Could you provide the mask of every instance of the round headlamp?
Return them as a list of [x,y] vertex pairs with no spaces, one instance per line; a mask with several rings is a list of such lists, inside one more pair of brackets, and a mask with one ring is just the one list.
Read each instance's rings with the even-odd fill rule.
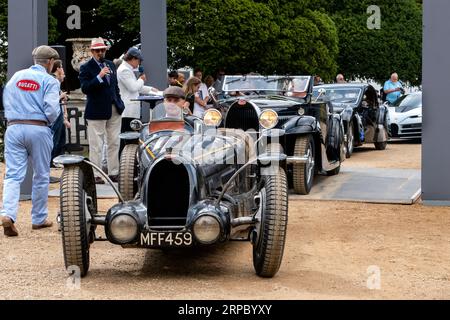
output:
[[214,217],[210,215],[203,215],[198,218],[195,222],[193,228],[193,232],[196,238],[200,243],[205,244],[211,244],[217,241],[220,235],[221,229],[219,221]]
[[275,127],[278,123],[278,114],[273,110],[269,109],[262,112],[259,119],[259,122],[262,127],[266,129],[271,129]]
[[121,244],[125,244],[129,243],[135,239],[137,235],[138,231],[138,225],[136,221],[132,216],[126,214],[122,214],[113,218],[110,224],[110,232],[113,237],[117,242]]
[[130,124],[130,128],[134,131],[140,131],[143,127],[143,125],[141,121],[136,119],[134,120],[132,120]]
[[203,121],[206,126],[217,127],[219,126],[222,121],[222,114],[216,109],[210,109],[206,111],[204,115]]

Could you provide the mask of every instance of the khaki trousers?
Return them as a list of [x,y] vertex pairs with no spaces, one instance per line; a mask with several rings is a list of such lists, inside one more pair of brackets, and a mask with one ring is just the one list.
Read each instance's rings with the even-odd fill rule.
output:
[[[89,155],[90,161],[101,168],[102,166],[102,154],[103,144],[106,143],[107,147],[107,152],[108,174],[112,176],[119,174],[119,152],[120,142],[119,135],[121,131],[121,117],[118,113],[116,108],[113,104],[112,109],[112,117],[108,120],[87,120],[88,124]],[[94,170],[95,175],[98,176],[100,175]]]

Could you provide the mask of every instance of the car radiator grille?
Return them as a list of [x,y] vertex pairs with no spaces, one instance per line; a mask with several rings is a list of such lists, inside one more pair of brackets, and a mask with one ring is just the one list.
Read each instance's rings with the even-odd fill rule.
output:
[[235,129],[241,129],[245,131],[252,129],[259,132],[259,121],[257,113],[253,106],[249,104],[243,106],[236,104],[229,109],[227,116],[225,124],[226,128]]
[[148,193],[148,221],[150,227],[178,227],[185,226],[189,207],[190,191],[190,184],[189,175],[186,168],[183,164],[177,165],[171,161],[163,160],[154,166],[150,175]]

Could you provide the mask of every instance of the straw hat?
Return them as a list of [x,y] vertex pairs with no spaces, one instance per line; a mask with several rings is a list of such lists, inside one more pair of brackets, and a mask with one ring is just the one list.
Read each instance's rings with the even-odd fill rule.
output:
[[90,50],[101,49],[108,49],[108,47],[105,43],[104,39],[100,37],[98,38],[96,38],[92,39],[91,44]]

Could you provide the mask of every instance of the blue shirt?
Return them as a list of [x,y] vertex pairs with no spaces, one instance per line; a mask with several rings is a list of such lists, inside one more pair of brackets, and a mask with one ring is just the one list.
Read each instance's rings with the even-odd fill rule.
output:
[[[391,90],[398,88],[402,88],[402,84],[399,81],[395,82],[395,83],[390,80],[388,80],[384,85],[384,91]],[[401,91],[398,91],[394,92],[387,94],[386,98],[390,103],[394,103],[402,94]]]
[[46,69],[40,65],[35,65],[27,69],[21,70],[14,74],[14,75],[6,85],[4,91],[3,100],[5,112],[5,116],[8,121],[17,120],[37,120],[47,122],[50,127],[57,119],[61,112],[60,103],[60,85],[59,81],[47,73]]

